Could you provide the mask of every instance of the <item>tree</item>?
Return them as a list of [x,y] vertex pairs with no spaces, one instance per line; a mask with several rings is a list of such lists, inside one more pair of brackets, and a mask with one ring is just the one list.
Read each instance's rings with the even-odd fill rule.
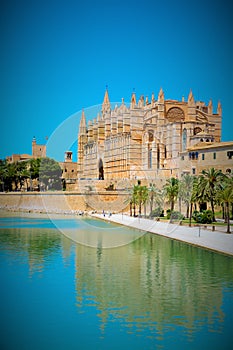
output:
[[169,179],[167,179],[165,184],[164,187],[165,195],[170,203],[170,210],[173,211],[174,209],[175,202],[178,196],[179,190],[179,180],[173,177]]
[[185,203],[186,207],[186,215],[187,219],[189,217],[190,203],[193,189],[193,185],[194,177],[189,174],[185,174],[179,183],[179,195],[182,201]]
[[29,161],[29,165],[30,181],[30,190],[33,190],[32,185],[32,180],[39,180],[39,174],[40,170],[41,158],[35,158],[37,159],[32,159]]
[[130,209],[130,216],[132,216],[132,208],[133,210],[133,215],[135,218],[136,214],[136,209],[137,199],[137,195],[138,185],[134,185],[131,191]]
[[150,184],[149,188],[148,189],[148,194],[150,209],[150,217],[152,216],[153,208],[154,204],[157,204],[158,207],[161,211],[162,213],[162,208],[163,196],[162,191],[157,188],[154,184]]
[[[147,186],[140,186],[138,193],[139,197],[139,202],[140,200],[141,205],[144,205],[144,215],[146,218],[146,204],[148,200],[149,194],[149,192]],[[139,214],[141,215],[141,209]]]
[[29,167],[30,175],[31,179],[37,179],[39,178],[40,166],[41,162],[41,158],[37,158],[35,159],[31,159],[29,162]]
[[216,194],[218,190],[221,190],[221,180],[224,180],[224,176],[221,170],[217,170],[213,168],[212,168],[208,170],[203,170],[201,175],[199,177],[198,189],[199,193],[199,198],[210,203],[211,204],[211,208],[213,215],[213,219],[214,223],[216,221],[215,217],[215,213],[214,206],[216,199]]
[[54,160],[47,157],[45,158],[41,158],[39,172],[39,180],[43,186],[47,189],[53,189],[60,190],[61,188],[61,181],[62,171],[60,167],[59,163]]
[[3,160],[0,159],[0,190],[4,192],[7,188],[6,183],[8,171],[7,170],[7,163],[5,159]]
[[[141,213],[142,205],[146,205],[146,203],[148,199],[148,190],[147,186],[141,186],[140,182],[139,184],[133,186],[131,193],[130,208],[130,213],[132,216],[132,207],[133,209],[133,215],[136,216],[136,207],[138,204],[138,212],[140,217],[141,215]],[[145,216],[146,214],[146,208],[144,208]]]
[[193,177],[193,186],[191,195],[190,199],[190,203],[189,220],[189,225],[191,228],[191,224],[193,212],[193,205],[200,200],[199,199],[198,184],[199,178],[197,177]]
[[26,188],[28,191],[28,184],[27,179],[31,178],[30,177],[30,173],[27,167],[27,163],[25,161],[25,165],[20,171],[20,190],[24,184],[26,184]]
[[232,177],[230,178],[227,177],[223,183],[222,185],[222,189],[217,192],[216,195],[216,199],[219,203],[223,205],[225,209],[225,213],[227,226],[227,233],[230,233],[230,205],[232,205],[233,203],[233,182]]

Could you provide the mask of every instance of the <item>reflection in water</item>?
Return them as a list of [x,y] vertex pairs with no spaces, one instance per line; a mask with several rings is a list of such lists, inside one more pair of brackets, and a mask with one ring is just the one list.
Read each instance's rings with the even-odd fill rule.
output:
[[60,245],[60,239],[59,235],[53,235],[54,229],[42,229],[30,228],[18,229],[14,228],[12,229],[5,229],[3,235],[0,229],[0,243],[1,249],[7,250],[8,254],[12,257],[10,258],[17,263],[27,262],[29,267],[30,275],[36,272],[40,273],[44,270],[44,265],[50,263],[53,258],[55,259],[55,254],[58,253]]
[[[189,336],[205,324],[207,324],[210,331],[216,331],[216,324],[220,333],[223,329],[224,314],[222,310],[223,296],[222,283],[229,278],[232,287],[232,276],[228,273],[233,270],[233,260],[229,258],[174,241],[147,234],[130,245],[110,250],[92,249],[82,246],[77,246],[76,255],[76,282],[78,306],[82,308],[91,303],[99,310],[102,331],[108,323],[115,319],[120,319],[123,326],[127,327],[129,331],[133,329],[139,332],[149,327],[151,331],[151,336],[163,335],[174,326],[183,327]],[[225,260],[225,264],[221,263]]]
[[[225,337],[230,337],[230,322],[227,314],[233,310],[233,259],[228,257],[154,235],[147,234],[127,245],[116,248],[103,249],[102,235],[99,235],[97,247],[93,248],[75,243],[59,233],[49,221],[43,221],[43,227],[35,228],[30,221],[21,228],[5,228],[0,230],[0,262],[6,260],[15,268],[28,264],[29,279],[32,283],[37,280],[37,276],[49,286],[47,293],[51,294],[51,284],[54,278],[59,288],[65,283],[63,278],[67,278],[64,288],[64,295],[57,303],[55,298],[59,297],[59,289],[55,288],[49,306],[49,315],[56,314],[58,307],[62,307],[62,319],[54,319],[51,324],[58,328],[63,319],[78,321],[85,313],[90,320],[82,324],[84,335],[87,328],[98,329],[99,333],[95,333],[93,340],[97,348],[111,348],[105,342],[109,335],[118,330],[119,341],[129,342],[129,348],[132,341],[131,335],[138,335],[142,343],[134,343],[133,348],[174,348],[174,339],[190,349],[190,343],[195,350],[207,335],[212,338],[214,334],[220,334],[219,342],[223,345],[222,341]],[[74,293],[77,300],[72,303],[77,316],[70,316],[70,311],[66,304],[68,300],[72,300]],[[77,338],[74,336],[72,349],[76,347]],[[97,320],[93,322],[93,311],[97,316]],[[46,280],[48,272],[52,281]],[[41,304],[38,308],[43,308],[44,298]],[[71,264],[71,256],[76,261]],[[210,344],[216,344],[214,338]],[[64,306],[59,306],[64,299]],[[64,273],[62,265],[67,269]],[[74,324],[75,334],[77,328]]]

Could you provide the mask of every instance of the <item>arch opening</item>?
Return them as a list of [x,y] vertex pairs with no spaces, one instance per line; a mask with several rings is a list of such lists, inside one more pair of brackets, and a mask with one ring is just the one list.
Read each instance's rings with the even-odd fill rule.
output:
[[100,159],[98,164],[98,168],[99,176],[98,175],[99,180],[104,180],[104,173],[103,162],[101,158]]

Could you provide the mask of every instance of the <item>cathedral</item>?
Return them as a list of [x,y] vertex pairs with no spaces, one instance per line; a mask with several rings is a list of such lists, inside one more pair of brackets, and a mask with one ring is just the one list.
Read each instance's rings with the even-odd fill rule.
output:
[[151,99],[141,96],[137,101],[136,94],[132,93],[130,104],[126,105],[123,98],[121,105],[111,108],[108,91],[106,89],[101,112],[92,120],[87,123],[84,111],[82,113],[78,136],[78,179],[108,180],[129,179],[150,179],[174,177],[179,177],[181,172],[181,155],[199,144],[210,145],[221,143],[221,133],[222,111],[220,101],[218,104],[216,113],[214,113],[211,99],[207,105],[203,102],[194,100],[193,92],[190,91],[187,102],[183,97],[181,101],[175,100],[166,100],[162,88],[157,98],[152,94]]

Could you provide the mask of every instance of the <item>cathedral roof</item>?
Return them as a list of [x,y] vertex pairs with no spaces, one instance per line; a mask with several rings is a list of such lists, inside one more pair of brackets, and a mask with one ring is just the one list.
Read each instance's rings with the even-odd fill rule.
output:
[[191,151],[205,149],[211,149],[223,147],[233,147],[233,141],[228,141],[226,142],[217,142],[209,143],[201,142],[192,147],[188,148],[188,151]]

